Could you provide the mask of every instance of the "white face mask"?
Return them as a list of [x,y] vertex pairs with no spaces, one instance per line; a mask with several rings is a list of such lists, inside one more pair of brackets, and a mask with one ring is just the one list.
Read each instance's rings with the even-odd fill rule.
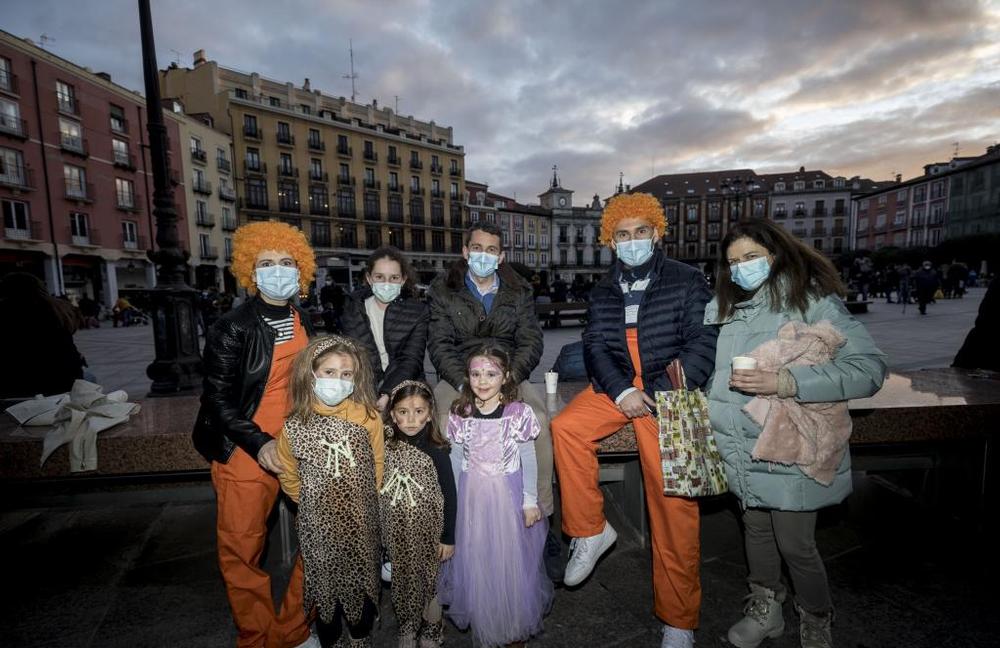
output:
[[321,402],[328,406],[336,406],[348,397],[353,391],[355,384],[351,381],[333,378],[322,378],[316,377],[314,383],[314,393]]
[[499,262],[499,256],[490,254],[485,252],[471,252],[468,260],[470,269],[477,277],[485,279],[493,275],[497,270]]
[[275,265],[266,267],[256,268],[255,273],[256,284],[259,291],[269,298],[276,300],[287,300],[292,298],[297,292],[299,288],[299,270],[294,267]]
[[616,243],[616,252],[619,259],[626,265],[630,267],[636,267],[641,265],[650,259],[653,254],[653,238],[648,239],[634,239],[627,241]]
[[372,291],[375,297],[381,302],[386,304],[395,300],[401,293],[402,284],[386,282],[376,282],[371,284]]

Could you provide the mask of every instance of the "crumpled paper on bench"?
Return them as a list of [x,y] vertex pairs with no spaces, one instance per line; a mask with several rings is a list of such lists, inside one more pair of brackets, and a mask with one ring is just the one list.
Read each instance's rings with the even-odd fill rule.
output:
[[77,379],[68,393],[45,397],[41,396],[11,406],[5,410],[23,426],[49,426],[53,428],[44,435],[40,465],[42,465],[59,446],[69,443],[69,463],[71,472],[96,471],[98,461],[96,439],[98,433],[125,422],[141,410],[138,404],[127,402],[128,396],[124,390],[120,390],[104,395],[102,386],[85,380]]

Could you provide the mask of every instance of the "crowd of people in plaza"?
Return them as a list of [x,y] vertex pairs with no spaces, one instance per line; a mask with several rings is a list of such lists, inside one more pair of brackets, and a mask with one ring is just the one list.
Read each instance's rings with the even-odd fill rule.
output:
[[[601,241],[615,250],[617,260],[588,291],[588,316],[582,342],[589,384],[550,420],[544,395],[528,379],[541,360],[543,337],[535,305],[540,294],[569,301],[575,288],[558,277],[550,288],[520,274],[506,262],[500,230],[490,223],[476,223],[466,232],[462,257],[428,287],[425,301],[415,296],[415,277],[404,254],[392,247],[375,250],[366,264],[363,287],[349,294],[328,283],[321,291],[327,333],[314,336],[312,319],[295,301],[314,281],[315,260],[301,231],[275,221],[246,224],[235,234],[232,272],[251,297],[209,325],[204,356],[206,379],[193,441],[210,463],[218,502],[218,556],[241,646],[371,645],[378,609],[379,573],[389,581],[401,646],[440,646],[446,621],[473,634],[477,646],[520,646],[542,631],[556,581],[572,588],[583,584],[617,537],[605,516],[598,481],[597,441],[633,423],[651,522],[654,614],[663,622],[662,646],[692,647],[700,613],[699,508],[695,499],[664,495],[654,394],[670,389],[665,367],[679,358],[690,389],[704,389],[730,488],[739,500],[746,530],[750,594],[728,637],[735,646],[752,646],[783,631],[781,561],[789,566],[803,647],[831,646],[833,604],[814,538],[816,511],[848,496],[850,460],[845,444],[833,450],[836,459],[830,480],[819,482],[798,466],[756,462],[750,451],[761,430],[741,409],[755,397],[802,403],[837,403],[875,393],[885,376],[885,357],[840,301],[846,291],[831,263],[766,220],[732,227],[724,243],[715,296],[699,270],[665,256],[659,244],[668,226],[660,202],[647,194],[622,194],[610,200],[602,216]],[[733,370],[730,361],[773,339],[787,322],[836,327],[844,341],[823,364]],[[280,609],[271,604],[270,577],[258,564],[267,534],[267,518],[281,489],[296,504],[300,552]],[[562,564],[559,532],[549,527],[558,504],[563,533],[571,539],[568,563]],[[437,383],[429,383],[423,367],[428,354]]]
[[858,257],[848,269],[848,287],[861,302],[871,299],[885,299],[886,303],[918,304],[918,314],[927,315],[927,305],[941,299],[962,299],[969,288],[976,287],[981,280],[988,286],[993,277],[980,278],[977,272],[960,261],[936,265],[930,260],[923,261],[916,269],[907,263],[890,263],[877,269],[869,257]]
[[[704,391],[723,470],[741,513],[747,561],[747,595],[726,636],[735,647],[752,648],[784,632],[783,602],[793,600],[803,648],[832,647],[834,604],[814,535],[818,511],[843,501],[852,491],[846,401],[878,392],[887,372],[886,357],[843,304],[850,290],[830,261],[767,219],[734,223],[721,243],[714,291],[701,270],[667,257],[660,243],[670,225],[657,198],[636,192],[614,196],[603,211],[599,240],[615,251],[615,260],[596,283],[556,278],[551,286],[516,271],[505,257],[500,229],[488,222],[473,223],[465,234],[462,255],[419,296],[416,277],[405,254],[391,246],[375,250],[366,262],[362,286],[349,293],[330,279],[303,308],[316,276],[315,254],[301,230],[280,222],[250,222],[235,231],[231,272],[248,296],[234,303],[210,288],[198,297],[205,380],[192,440],[209,463],[217,501],[216,552],[241,647],[373,645],[383,579],[389,584],[401,648],[442,646],[448,621],[483,646],[521,646],[543,631],[557,584],[582,587],[618,537],[604,513],[597,452],[598,442],[631,422],[642,473],[651,539],[653,612],[663,624],[662,647],[691,648],[701,609],[699,506],[694,498],[665,495],[656,394],[672,389],[666,367],[679,359],[689,389]],[[7,312],[29,313],[38,342],[18,348],[49,351],[71,367],[16,379],[38,381],[31,393],[65,392],[84,369],[71,337],[81,320],[32,275],[11,273],[0,282],[0,303]],[[535,304],[545,296],[554,301],[587,300],[587,318],[581,341],[587,384],[557,413],[530,377],[541,361],[544,339]],[[763,461],[755,451],[764,431],[750,410],[762,401],[821,417],[838,433],[823,439],[824,471],[805,461]],[[273,509],[282,492],[295,506],[299,549],[279,608],[273,605],[270,574],[260,565]],[[820,361],[783,360],[736,368],[732,359],[753,356],[789,339],[789,331],[835,339]],[[993,283],[961,355],[973,363],[998,355],[991,331],[999,307]],[[906,273],[922,307],[932,266]],[[911,294],[899,267],[883,296]],[[974,278],[948,268],[955,297]],[[851,284],[875,271],[860,264]],[[568,561],[562,559],[563,535],[569,539]],[[35,357],[16,366],[44,367]],[[434,368],[432,379],[425,373],[425,355]]]

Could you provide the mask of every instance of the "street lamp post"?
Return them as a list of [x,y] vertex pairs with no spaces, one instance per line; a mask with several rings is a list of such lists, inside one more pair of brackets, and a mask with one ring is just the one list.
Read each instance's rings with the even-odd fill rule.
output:
[[740,201],[745,198],[750,198],[760,185],[753,176],[748,175],[744,177],[727,178],[722,182],[720,186],[723,192],[724,196],[732,197],[736,217],[732,218],[734,210],[730,209],[729,220],[742,220],[744,204]]
[[149,291],[153,314],[155,359],[147,368],[147,375],[152,381],[149,396],[165,396],[188,393],[200,386],[202,376],[195,308],[195,292],[186,282],[187,254],[180,246],[172,186],[169,179],[168,144],[160,97],[158,73],[149,0],[138,0],[144,77],[148,120],[149,147],[154,185],[153,213],[156,223],[156,249],[147,253],[157,270],[157,287]]

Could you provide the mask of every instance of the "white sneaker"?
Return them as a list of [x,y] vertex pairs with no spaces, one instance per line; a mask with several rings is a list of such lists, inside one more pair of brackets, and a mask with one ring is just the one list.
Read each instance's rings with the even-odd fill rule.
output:
[[295,648],[322,648],[321,643],[317,635],[313,634],[310,634],[309,638],[297,646]]
[[613,545],[617,538],[617,533],[607,521],[601,533],[593,536],[582,538],[574,538],[570,544],[571,555],[565,571],[564,585],[571,587],[579,584],[590,575],[600,557]]
[[381,571],[381,579],[387,583],[391,583],[392,566],[392,562],[386,562],[382,564]]
[[693,630],[688,630],[676,628],[665,624],[663,630],[663,635],[661,648],[693,648],[695,642]]

